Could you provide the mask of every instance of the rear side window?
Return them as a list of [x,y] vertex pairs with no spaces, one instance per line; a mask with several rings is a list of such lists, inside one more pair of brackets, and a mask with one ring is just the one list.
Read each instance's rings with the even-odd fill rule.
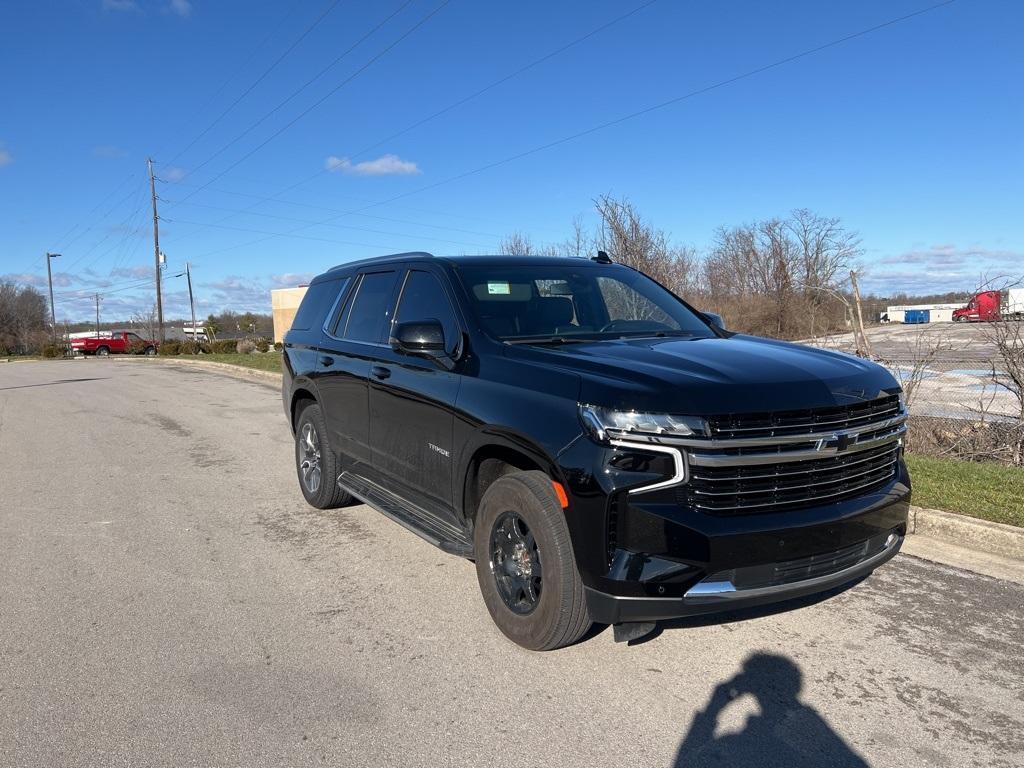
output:
[[368,343],[377,343],[382,341],[385,327],[390,318],[391,302],[398,273],[391,271],[364,274],[357,288],[349,309],[343,339]]
[[308,330],[314,327],[318,327],[322,324],[322,320],[334,299],[339,285],[336,279],[311,284],[305,293],[290,328],[297,330]]

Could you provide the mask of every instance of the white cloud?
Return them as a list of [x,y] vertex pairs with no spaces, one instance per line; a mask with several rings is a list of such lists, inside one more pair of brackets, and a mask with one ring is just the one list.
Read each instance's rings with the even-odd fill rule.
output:
[[102,0],[102,7],[104,11],[126,12],[133,12],[141,10],[135,0]]
[[153,266],[136,266],[132,267],[122,267],[111,270],[110,277],[117,277],[134,279],[147,278],[154,275],[154,270]]
[[315,277],[315,273],[309,272],[304,272],[300,273],[288,273],[271,275],[272,288],[289,288],[307,284]]
[[181,17],[186,18],[191,15],[193,8],[190,0],[170,0],[169,6],[169,10],[173,13]]
[[346,157],[329,156],[325,162],[325,168],[332,172],[340,172],[353,175],[372,176],[395,175],[419,175],[421,171],[415,162],[403,160],[395,154],[386,154],[376,159],[355,163]]
[[160,169],[159,175],[162,180],[174,183],[181,181],[186,177],[188,172],[182,168],[171,166],[167,166]]
[[989,280],[1004,277],[1015,280],[1024,277],[1024,253],[1007,249],[995,249],[978,246],[962,247],[951,244],[937,244],[929,247],[920,247],[900,254],[890,255],[868,262],[869,269],[862,282],[863,290],[881,295],[889,295],[897,291],[913,294],[941,293],[960,291],[969,292]]
[[14,159],[10,152],[4,148],[2,144],[0,144],[0,168],[11,164]]
[[113,145],[101,145],[93,148],[92,153],[95,157],[107,159],[116,159],[125,157],[128,155],[128,151]]

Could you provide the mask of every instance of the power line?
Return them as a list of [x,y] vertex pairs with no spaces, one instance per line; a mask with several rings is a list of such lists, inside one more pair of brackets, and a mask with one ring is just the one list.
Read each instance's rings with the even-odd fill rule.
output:
[[416,0],[406,0],[403,4],[383,20],[367,32],[334,60],[273,108],[253,123],[248,126],[245,130],[189,171],[188,175],[192,175],[233,146],[300,94],[313,83],[335,66],[361,44]]
[[[425,186],[319,221],[312,225],[304,225],[293,230],[228,248],[223,250],[252,245],[272,239],[278,236],[290,236],[310,227],[329,224],[345,216],[356,214],[443,186],[516,161],[668,107],[785,65],[952,4],[955,0],[945,0],[930,6],[886,21],[777,60],[695,90],[577,132]],[[204,255],[212,255],[221,251],[213,251]]]
[[340,90],[346,85],[351,82],[425,24],[452,1],[442,0],[442,2],[418,21],[409,29],[365,63],[347,78],[337,85],[258,145],[200,187],[187,195],[185,199],[189,198],[221,178],[286,131]]
[[[289,200],[278,196],[269,196],[231,190],[218,187],[207,188],[213,192],[252,199],[262,202],[276,202],[281,204],[314,210],[338,213],[345,213],[341,209]],[[495,238],[499,238],[503,236],[495,233],[446,226],[405,219],[368,214],[359,214],[367,218],[434,229]],[[216,222],[220,223],[241,214],[251,212],[257,205],[252,205],[242,209],[224,209],[235,211],[231,216]],[[410,208],[408,210],[425,213],[429,215],[453,215],[449,213]],[[375,201],[349,196],[341,196],[347,199],[353,199],[359,202],[371,203]],[[195,235],[197,230],[178,237],[176,241]],[[182,201],[176,203],[187,205],[198,205],[194,203]],[[198,186],[194,185],[183,184],[183,186]]]
[[[475,99],[493,89],[576,46],[658,2],[658,0],[649,0],[639,6],[604,23],[599,26],[546,54],[533,60],[470,94],[427,116],[399,131],[351,155],[352,158],[358,157],[435,119]],[[285,194],[318,178],[330,169],[324,168],[282,190],[277,195]],[[330,65],[299,89],[301,91],[352,49],[352,47]],[[297,91],[258,122],[261,122],[297,94]],[[214,182],[210,181],[185,198],[186,200]],[[260,207],[258,202],[243,210],[247,211]],[[220,222],[229,221],[236,213],[221,219]],[[241,134],[238,139],[247,134],[255,125]],[[407,3],[398,10],[406,8]],[[227,148],[223,147],[217,154]]]
[[[325,226],[377,234],[420,240],[428,240],[445,243],[475,247],[485,247],[480,243],[455,240],[444,238],[369,228],[350,225],[330,224]],[[213,210],[230,212],[236,215],[246,213],[245,210],[199,203],[180,201],[183,205]],[[314,225],[317,222],[294,217],[265,213],[258,213],[259,217]],[[213,224],[205,224],[201,226],[213,226]],[[176,221],[173,219],[163,219],[167,221]],[[318,208],[323,208],[319,206],[312,206]],[[175,201],[166,201],[170,203]]]
[[182,150],[175,155],[169,163],[172,163],[184,154],[215,126],[239,103],[261,83],[339,4],[342,0],[333,0],[328,6],[281,55],[212,122]]
[[[386,248],[392,250],[401,250],[401,246],[374,244],[303,235],[288,233],[269,232],[265,230],[261,230],[214,223],[200,222],[175,219],[167,221],[172,221],[204,227],[208,227],[241,232],[245,232],[269,235],[273,237],[283,236],[292,237],[299,239],[375,249]],[[201,254],[204,256],[209,254]]]

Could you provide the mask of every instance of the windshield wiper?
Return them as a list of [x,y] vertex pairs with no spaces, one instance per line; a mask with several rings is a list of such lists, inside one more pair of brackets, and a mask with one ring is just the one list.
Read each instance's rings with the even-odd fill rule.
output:
[[578,338],[563,336],[544,336],[542,337],[533,337],[504,339],[505,343],[517,345],[542,344],[560,344],[583,343],[594,341],[594,339],[584,338]]
[[621,332],[617,334],[617,338],[651,338],[674,337],[695,337],[694,333],[690,331],[678,330],[666,330],[662,331],[643,331]]

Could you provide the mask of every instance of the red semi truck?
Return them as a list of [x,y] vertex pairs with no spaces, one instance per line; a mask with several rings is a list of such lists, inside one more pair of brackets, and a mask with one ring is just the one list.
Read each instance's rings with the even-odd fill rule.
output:
[[966,307],[954,310],[953,315],[953,322],[991,322],[1003,319],[1021,320],[1024,316],[1024,288],[1012,288],[1007,291],[1007,300],[1003,304],[1001,291],[996,290],[984,291],[977,294],[969,301]]
[[144,339],[131,331],[113,331],[86,337],[71,338],[70,345],[75,354],[106,356],[110,354],[127,353],[131,351],[140,350],[147,355],[156,355],[158,344],[154,341]]

